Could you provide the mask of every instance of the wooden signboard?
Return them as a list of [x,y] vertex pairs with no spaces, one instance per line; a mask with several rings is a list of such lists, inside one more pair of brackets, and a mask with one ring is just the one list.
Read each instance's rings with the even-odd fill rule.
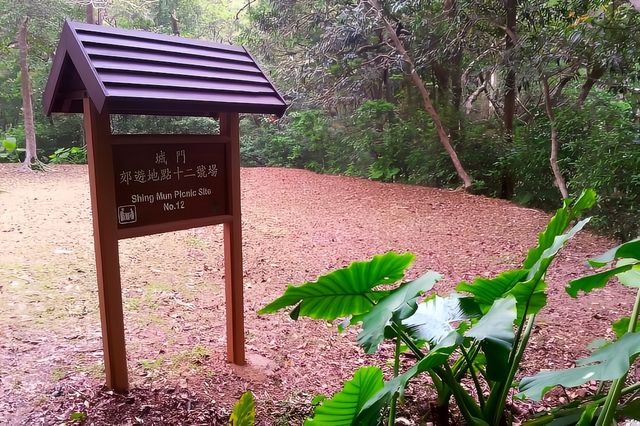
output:
[[228,181],[227,139],[218,136],[186,135],[113,135],[113,162],[117,220],[119,237],[125,238],[181,229],[186,225],[190,227],[221,223],[230,219]]
[[[43,97],[43,104],[47,115],[54,113],[83,113],[89,170],[97,276],[107,386],[117,391],[127,391],[128,383],[118,246],[120,239],[217,224],[224,225],[225,290],[227,322],[227,359],[236,364],[244,364],[244,336],[240,196],[239,113],[275,114],[282,117],[288,105],[250,54],[243,47],[105,26],[65,21]],[[113,135],[109,114],[220,117],[220,135]],[[97,46],[108,55],[96,54]]]
[[84,113],[87,141],[97,272],[107,386],[117,391],[127,391],[128,383],[118,245],[120,239],[224,223],[225,291],[227,318],[227,357],[229,361],[240,365],[245,364],[240,202],[240,171],[238,113],[220,113],[220,135],[111,135],[109,113],[98,113],[90,99],[84,98]]

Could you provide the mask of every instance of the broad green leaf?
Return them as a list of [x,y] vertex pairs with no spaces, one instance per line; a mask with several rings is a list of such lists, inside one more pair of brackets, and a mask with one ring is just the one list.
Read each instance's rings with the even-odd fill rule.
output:
[[558,385],[569,387],[579,386],[591,380],[602,381],[614,380],[623,376],[630,367],[630,359],[640,353],[640,333],[627,333],[619,340],[596,351],[589,357],[576,361],[578,367],[554,371],[543,371],[534,376],[523,378],[520,383],[520,395],[536,400],[540,400],[546,392]]
[[377,367],[363,367],[356,371],[352,380],[345,382],[342,390],[337,393],[330,399],[324,401],[315,409],[313,418],[305,420],[304,425],[326,425],[345,426],[355,424],[376,424],[379,415],[379,410],[372,410],[363,418],[363,422],[359,423],[355,423],[356,418],[360,412],[365,403],[383,387],[383,377],[381,369]]
[[356,315],[368,312],[378,299],[388,293],[376,292],[372,289],[378,285],[394,283],[400,280],[404,275],[405,269],[413,262],[415,255],[408,253],[400,254],[393,252],[389,252],[383,255],[378,255],[367,261],[354,262],[349,266],[319,277],[316,282],[308,282],[298,286],[289,285],[282,296],[260,310],[259,314],[272,313],[289,306],[298,305],[294,308],[295,314],[317,319],[331,320],[349,315]]
[[465,333],[465,336],[474,338],[479,341],[486,340],[492,341],[510,350],[513,343],[514,335],[513,324],[516,318],[516,299],[512,296],[508,296],[497,300],[486,315],[481,318],[474,326]]
[[2,140],[2,145],[5,150],[10,153],[16,150],[17,146],[17,143],[16,138],[12,137],[6,137],[8,138]]
[[493,278],[476,277],[472,283],[461,282],[456,287],[456,291],[466,292],[472,294],[475,300],[478,304],[483,314],[487,313],[495,301],[503,297],[521,280],[527,275],[528,271],[523,269],[505,271]]
[[513,296],[509,296],[495,301],[492,307],[487,314],[480,319],[474,326],[465,333],[465,336],[473,338],[481,342],[481,346],[485,354],[487,363],[487,379],[494,381],[503,381],[507,375],[509,370],[508,361],[510,352],[512,348],[515,335],[513,328],[513,324],[517,316],[516,300]]
[[434,345],[441,344],[448,335],[456,329],[452,324],[469,318],[462,309],[459,301],[459,297],[452,295],[445,298],[437,296],[430,298],[419,304],[415,313],[411,316],[403,321],[403,325],[408,328],[412,335],[419,339],[423,339]]
[[384,339],[384,334],[385,328],[393,318],[398,322],[406,318],[415,312],[417,308],[416,301],[417,297],[424,292],[432,289],[435,283],[443,277],[435,272],[429,272],[415,280],[400,286],[394,290],[387,296],[379,301],[362,319],[362,329],[357,339],[358,343],[363,346],[364,350],[368,353],[374,353],[378,346]]
[[246,391],[235,404],[229,420],[229,426],[253,426],[255,422],[255,418],[254,399],[251,391]]
[[547,286],[545,281],[541,280],[533,281],[518,282],[507,294],[514,296],[517,303],[517,315],[518,323],[527,315],[537,314],[547,303],[547,296],[545,292]]
[[587,218],[580,221],[575,225],[565,234],[555,236],[552,244],[543,251],[537,261],[530,267],[527,277],[527,281],[539,281],[544,275],[548,267],[564,244],[582,229],[591,219]]
[[609,250],[603,254],[588,260],[589,264],[593,267],[600,267],[604,266],[617,258],[630,258],[640,260],[640,238],[631,240]]
[[618,274],[623,273],[631,269],[633,265],[624,265],[602,272],[585,276],[569,282],[565,289],[568,294],[572,297],[577,297],[579,291],[582,290],[585,294],[597,288],[603,288],[612,277]]
[[322,394],[318,394],[314,396],[311,401],[311,405],[315,405],[313,406],[319,405],[319,404],[327,399],[327,396],[326,396]]
[[640,287],[640,261],[635,259],[627,258],[622,258],[616,263],[616,267],[620,267],[630,265],[632,265],[631,269],[625,272],[619,273],[617,277],[620,283],[628,287],[636,288]]
[[[630,321],[630,316],[625,316],[616,321],[612,322],[612,328],[618,339],[624,335],[628,332]],[[640,321],[636,325],[634,332],[640,332]]]
[[593,190],[589,189],[583,191],[574,204],[571,199],[564,200],[563,207],[557,210],[555,214],[550,220],[547,226],[543,232],[539,234],[537,246],[529,251],[527,257],[524,262],[524,269],[532,269],[535,264],[538,263],[546,250],[555,244],[556,237],[564,233],[569,224],[578,217],[584,210],[593,206],[596,201],[596,195]]
[[[447,347],[437,346],[427,353],[425,357],[418,362],[404,373],[399,375],[391,380],[383,384],[385,385],[365,402],[358,416],[359,421],[365,418],[370,418],[372,410],[374,413],[380,406],[385,404],[397,393],[402,395],[409,381],[414,377],[433,368],[444,364],[456,347],[456,345]],[[368,423],[359,423],[363,425]]]

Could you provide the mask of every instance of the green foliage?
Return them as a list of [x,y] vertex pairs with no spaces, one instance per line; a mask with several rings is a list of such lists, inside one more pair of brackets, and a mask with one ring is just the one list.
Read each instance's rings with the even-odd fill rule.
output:
[[568,387],[579,386],[592,380],[599,381],[605,381],[617,379],[625,375],[630,367],[631,363],[640,351],[640,333],[626,333],[621,339],[606,346],[596,351],[590,356],[576,361],[577,367],[568,369],[549,371],[544,371],[532,377],[523,378],[519,384],[519,388],[523,396],[536,400],[542,399],[543,395],[557,385]]
[[0,141],[0,162],[4,161],[11,162],[19,162],[17,143],[15,137],[8,136]]
[[566,289],[567,293],[574,297],[581,291],[588,293],[594,289],[604,287],[611,277],[618,276],[622,284],[632,287],[640,287],[640,279],[635,275],[622,275],[630,271],[636,271],[640,270],[640,238],[624,243],[593,259],[588,260],[591,266],[598,267],[603,266],[617,258],[622,259],[615,267],[609,270],[579,278],[570,282]]
[[[303,425],[325,425],[329,424],[337,426],[348,426],[354,424],[354,420],[361,411],[365,403],[383,387],[383,380],[382,371],[377,367],[364,367],[357,370],[352,379],[344,383],[343,390],[335,394],[332,398],[322,401],[320,405],[316,407],[313,417],[305,421]],[[379,410],[371,410],[368,414],[363,416],[359,419],[357,424],[366,425],[372,425],[376,424],[379,417]]]
[[272,313],[289,306],[295,306],[291,315],[294,320],[300,315],[318,319],[331,320],[348,315],[359,315],[370,311],[377,301],[389,293],[383,290],[375,291],[375,287],[385,284],[393,283],[403,278],[405,269],[413,262],[415,256],[409,253],[399,254],[391,251],[383,255],[376,256],[368,262],[354,262],[349,266],[319,277],[316,282],[308,282],[299,286],[289,285],[283,295],[257,312],[261,314]]
[[87,164],[87,151],[86,147],[70,147],[68,148],[61,148],[57,149],[54,153],[49,155],[50,162],[54,164],[62,164],[66,163],[73,164]]
[[[582,407],[584,411],[580,420],[580,424],[592,424],[586,421],[597,417],[596,426],[610,425],[620,410],[619,403],[623,390],[623,386],[630,367],[640,353],[640,333],[638,333],[640,310],[640,274],[637,273],[640,267],[640,239],[635,239],[613,248],[601,255],[588,260],[592,267],[601,267],[619,259],[614,267],[606,271],[582,277],[572,281],[567,285],[566,290],[571,297],[577,297],[579,290],[587,293],[596,288],[603,288],[612,277],[618,277],[619,282],[625,286],[639,288],[631,316],[622,318],[611,325],[618,339],[613,342],[604,340],[599,342],[596,349],[590,357],[576,361],[577,367],[563,370],[541,372],[531,377],[523,378],[519,386],[522,396],[538,400],[542,398],[546,392],[558,385],[569,387],[579,386],[591,380],[602,381],[613,380],[606,398],[590,402]],[[575,416],[575,412],[571,412],[567,415]],[[552,418],[563,417],[555,414]],[[631,404],[622,404],[623,408]]]
[[254,398],[251,391],[246,391],[235,404],[229,419],[229,426],[253,426],[255,422],[255,417]]
[[162,116],[151,116],[111,115],[112,132],[115,134],[213,134],[217,132],[219,128],[219,123],[211,118],[203,117],[184,117]]
[[[619,238],[628,239],[637,236],[640,232],[636,218],[640,213],[638,209],[640,202],[640,145],[638,141],[639,126],[633,123],[629,103],[616,100],[614,95],[595,91],[580,110],[571,105],[556,108],[556,124],[560,138],[559,165],[566,177],[570,191],[574,193],[585,187],[592,187],[599,195],[598,204],[594,211],[593,224],[598,228],[612,232]],[[548,208],[558,197],[549,166],[549,122],[543,111],[537,111],[533,122],[518,128],[514,146],[504,160],[510,164],[516,174],[516,199],[531,205]]]
[[411,316],[417,309],[416,299],[423,293],[432,289],[436,282],[441,279],[440,275],[434,272],[428,272],[420,278],[400,286],[394,291],[389,296],[385,297],[376,304],[361,318],[362,328],[357,340],[367,353],[375,353],[379,344],[385,339],[385,329],[392,319],[396,322],[400,322]]
[[[581,213],[595,203],[595,193],[588,189],[575,201],[567,199],[539,236],[537,247],[531,248],[520,270],[507,271],[492,279],[477,278],[472,284],[460,283],[458,291],[468,291],[471,296],[428,297],[419,305],[415,299],[422,293],[431,290],[440,275],[431,272],[413,281],[380,291],[373,290],[380,284],[391,284],[400,280],[414,257],[409,254],[400,255],[391,252],[364,262],[355,262],[350,266],[320,277],[317,282],[309,282],[297,287],[289,286],[283,295],[259,312],[266,314],[293,305],[291,316],[295,319],[301,315],[318,319],[333,320],[341,316],[352,315],[349,322],[363,324],[357,341],[369,353],[374,352],[383,338],[395,340],[394,376],[358,410],[339,411],[332,404],[322,404],[322,416],[342,415],[340,424],[366,424],[362,420],[379,416],[383,405],[390,405],[390,424],[392,424],[397,397],[403,393],[410,380],[422,373],[430,374],[440,402],[445,403],[453,396],[465,421],[470,424],[500,425],[505,419],[505,403],[533,327],[535,315],[546,303],[544,275],[561,247],[583,227],[587,219],[569,227]],[[402,343],[417,357],[416,363],[401,374],[399,351]],[[467,375],[474,381],[475,393],[461,386],[460,380]],[[339,395],[341,399],[348,395],[355,399],[358,393],[350,383]],[[481,380],[489,387],[488,395],[482,388]]]
[[80,412],[74,411],[69,414],[69,420],[73,422],[77,422],[81,423],[85,421],[86,420],[88,416],[85,412]]

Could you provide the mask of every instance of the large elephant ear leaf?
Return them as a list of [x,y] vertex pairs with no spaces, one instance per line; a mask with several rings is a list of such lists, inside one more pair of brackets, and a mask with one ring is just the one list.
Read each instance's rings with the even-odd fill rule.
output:
[[556,237],[564,233],[567,228],[572,221],[579,217],[583,210],[590,208],[595,204],[596,198],[595,191],[588,189],[583,191],[575,202],[570,199],[565,200],[562,208],[558,209],[543,232],[539,234],[538,245],[529,251],[524,263],[524,268],[531,269],[541,258],[544,252],[556,243]]
[[431,289],[437,281],[441,279],[441,275],[434,272],[428,272],[418,279],[402,285],[394,290],[387,296],[374,306],[362,319],[362,329],[357,339],[358,343],[361,344],[367,353],[373,353],[384,339],[384,334],[385,328],[392,318],[397,321],[401,321],[414,313],[417,308],[416,299],[422,293]]
[[[630,316],[626,316],[617,320],[612,323],[612,329],[616,335],[618,339],[629,332]],[[635,328],[632,332],[640,332],[640,322],[637,322]]]
[[615,268],[595,274],[589,275],[570,281],[564,290],[572,297],[576,298],[580,290],[586,294],[597,288],[603,288],[612,277],[629,271],[634,267],[630,264],[624,264]]
[[636,239],[626,242],[609,250],[601,255],[587,260],[592,267],[602,267],[609,263],[615,259],[624,258],[628,258],[640,260],[640,238],[636,238]]
[[316,319],[331,320],[349,315],[358,315],[368,312],[378,299],[384,296],[388,292],[377,292],[372,289],[377,286],[396,282],[403,278],[406,268],[413,262],[415,255],[411,253],[400,254],[393,252],[389,252],[383,255],[374,256],[371,260],[354,262],[346,268],[342,268],[320,277],[314,282],[307,282],[299,286],[289,285],[283,295],[260,310],[259,314],[272,313],[289,306],[295,306],[292,312],[296,319],[299,315]]
[[488,313],[484,316],[470,329],[464,335],[480,341],[487,360],[487,377],[493,381],[503,381],[508,373],[508,360],[515,336],[513,326],[517,314],[516,301],[515,297],[510,296],[496,300]]
[[594,267],[601,267],[606,265],[616,259],[619,259],[614,268],[601,272],[579,278],[570,282],[566,288],[567,293],[575,298],[580,290],[587,293],[596,288],[603,288],[613,276],[617,276],[619,281],[624,285],[631,287],[640,287],[640,238],[622,244],[609,250],[603,254],[588,260],[589,264]]
[[536,281],[542,279],[552,261],[560,250],[565,244],[568,241],[572,238],[590,221],[589,217],[578,222],[566,233],[555,236],[551,245],[544,250],[540,254],[536,262],[532,265],[530,267],[527,280]]
[[505,271],[493,278],[476,277],[472,283],[462,282],[457,285],[456,290],[469,293],[473,295],[474,299],[480,307],[483,313],[487,313],[495,301],[505,296],[519,282],[527,275],[528,271],[524,269],[517,269],[515,270],[509,270]]
[[576,363],[579,367],[554,371],[543,371],[534,376],[523,378],[520,383],[520,396],[540,401],[546,392],[558,385],[569,387],[579,386],[592,380],[601,381],[615,380],[624,376],[629,368],[632,361],[640,351],[640,333],[627,333],[619,340],[596,351],[589,357],[580,360]]
[[353,424],[377,424],[380,413],[379,406],[377,410],[370,410],[364,418],[360,419],[356,423],[356,419],[365,403],[374,395],[383,388],[383,377],[381,369],[377,367],[363,367],[356,371],[352,380],[345,382],[342,390],[335,394],[331,399],[325,400],[314,410],[314,416],[304,422],[304,426],[319,425],[350,426]]

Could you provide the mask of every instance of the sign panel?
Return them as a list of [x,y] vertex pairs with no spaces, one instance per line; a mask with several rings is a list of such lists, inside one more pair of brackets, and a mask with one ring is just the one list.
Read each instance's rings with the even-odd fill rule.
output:
[[113,144],[113,157],[117,217],[118,229],[124,229],[190,219],[195,219],[228,214],[227,197],[226,144],[222,143],[146,143],[142,144]]

